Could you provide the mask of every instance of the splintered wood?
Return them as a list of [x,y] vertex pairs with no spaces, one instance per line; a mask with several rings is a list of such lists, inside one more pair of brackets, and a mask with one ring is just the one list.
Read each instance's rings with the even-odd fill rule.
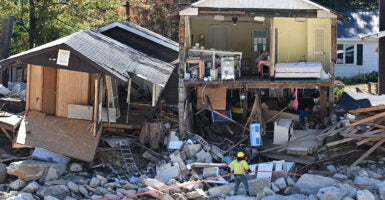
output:
[[354,141],[357,147],[367,143],[374,142],[372,146],[356,160],[350,166],[355,166],[358,164],[373,152],[385,142],[385,106],[373,106],[375,107],[363,108],[348,111],[353,116],[355,116],[355,119],[351,119],[347,118],[342,120],[319,135],[319,139],[332,136],[338,134],[343,137],[342,139],[325,144],[330,147],[339,145],[345,143]]
[[139,140],[141,144],[145,145],[149,145],[151,149],[159,149],[164,140],[164,135],[162,127],[162,123],[145,123],[142,128],[139,136]]

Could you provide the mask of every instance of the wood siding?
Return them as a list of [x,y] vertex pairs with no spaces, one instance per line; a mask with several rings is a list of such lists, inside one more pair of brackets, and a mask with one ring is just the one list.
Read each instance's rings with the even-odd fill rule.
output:
[[90,75],[89,73],[80,72],[64,70],[58,70],[57,79],[57,101],[56,114],[57,116],[66,117],[67,115],[68,104],[88,105],[89,101],[89,91],[90,87],[89,83]]
[[[357,44],[362,44],[363,46],[363,61],[362,65],[357,65],[355,60],[355,62],[355,64],[336,64],[336,72],[335,76],[338,77],[350,77],[359,74],[369,73],[373,71],[379,72],[378,71],[378,63],[379,59],[378,46],[378,41],[364,41],[360,40],[358,41],[343,41],[345,42],[339,41],[336,43],[341,44],[354,44],[355,46],[355,51],[357,54]],[[355,59],[356,59],[357,56],[355,54]]]
[[43,68],[42,66],[34,65],[28,65],[28,68],[29,74],[27,82],[28,86],[28,97],[27,102],[28,100],[28,106],[27,110],[31,110],[42,111],[42,101],[43,81]]

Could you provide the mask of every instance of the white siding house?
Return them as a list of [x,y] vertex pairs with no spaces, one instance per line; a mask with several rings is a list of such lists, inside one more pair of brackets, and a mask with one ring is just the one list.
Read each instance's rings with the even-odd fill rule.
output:
[[358,74],[369,73],[373,71],[378,71],[378,38],[362,39],[365,36],[378,33],[379,29],[379,11],[355,11],[353,12],[346,12],[344,13],[350,17],[350,22],[338,22],[337,39],[337,55],[335,77],[350,77]]

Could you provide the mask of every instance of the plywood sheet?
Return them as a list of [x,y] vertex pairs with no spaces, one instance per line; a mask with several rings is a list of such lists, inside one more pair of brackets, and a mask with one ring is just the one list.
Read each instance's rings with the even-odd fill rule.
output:
[[206,88],[198,87],[197,90],[197,109],[206,108],[208,108],[208,104],[206,101],[206,100],[205,96],[208,95],[211,103],[212,108],[216,110],[225,110],[226,108],[226,88]]
[[43,75],[43,68],[42,66],[34,65],[29,65],[30,69],[30,75],[27,77],[31,78],[28,80],[29,90],[29,99],[27,99],[29,108],[28,109],[28,110],[32,110],[41,111],[42,109],[42,95]]
[[43,113],[34,111],[29,111],[26,120],[29,124],[22,123],[21,128],[25,131],[19,131],[15,142],[35,147],[40,147],[59,154],[76,159],[88,162],[92,162],[101,135],[100,131],[97,136],[93,136],[88,129],[92,125],[90,121],[63,118],[50,115],[46,115]]
[[58,70],[57,79],[57,95],[56,116],[67,117],[67,110],[68,104],[75,104],[88,105],[89,101],[89,91],[90,87],[89,83],[89,79],[90,73],[79,72],[66,70]]

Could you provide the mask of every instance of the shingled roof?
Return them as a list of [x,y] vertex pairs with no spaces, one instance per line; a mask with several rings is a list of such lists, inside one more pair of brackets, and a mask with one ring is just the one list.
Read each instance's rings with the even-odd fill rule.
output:
[[[20,53],[0,61],[0,65],[6,65],[16,62],[29,63],[25,61],[28,58],[41,55],[48,50],[63,48],[67,48],[71,52],[70,59],[70,65],[71,63],[71,58],[77,56],[83,59],[98,71],[111,75],[125,82],[133,75],[140,77],[158,85],[165,86],[175,66],[171,64],[152,57],[108,37],[90,30],[87,30],[74,33],[70,35],[54,41]],[[67,66],[71,71],[71,65]]]

